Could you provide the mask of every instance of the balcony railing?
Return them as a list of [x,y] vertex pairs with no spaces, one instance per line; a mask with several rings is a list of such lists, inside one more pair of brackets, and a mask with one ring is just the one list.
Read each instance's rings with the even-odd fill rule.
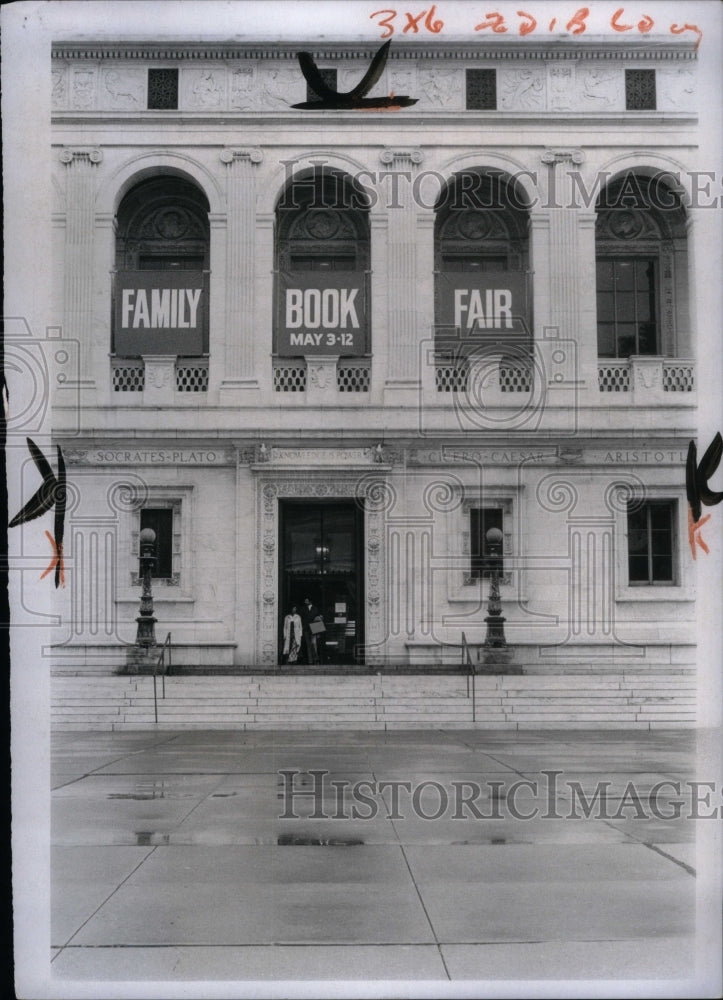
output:
[[658,395],[674,393],[692,393],[695,389],[695,366],[693,361],[681,359],[671,359],[659,357],[640,356],[627,359],[598,359],[598,387],[600,392],[608,394],[637,394],[638,398],[652,402]]
[[[143,392],[150,386],[146,377],[146,361],[142,358],[137,359],[129,358],[112,358],[111,363],[112,387],[114,392]],[[208,359],[180,358],[175,360],[175,388],[176,392],[191,393],[206,392],[208,388],[209,368]],[[153,385],[154,374],[151,375],[150,385]],[[169,358],[168,365],[173,365],[173,361]],[[165,378],[165,385],[169,385],[169,380]]]

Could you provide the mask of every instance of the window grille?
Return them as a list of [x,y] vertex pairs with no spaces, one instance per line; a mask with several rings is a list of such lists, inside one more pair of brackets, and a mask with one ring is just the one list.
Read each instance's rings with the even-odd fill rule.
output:
[[674,584],[674,526],[675,501],[648,501],[641,504],[639,501],[629,503],[627,516],[628,544],[628,580],[631,585],[650,584]]
[[602,392],[628,392],[630,388],[630,369],[628,364],[607,364],[609,365],[598,365],[598,372],[599,390]]
[[695,386],[695,381],[694,368],[692,364],[666,364],[663,365],[663,389],[667,392],[692,392]]
[[158,68],[148,70],[148,109],[159,110],[176,110],[178,106],[178,68]]
[[368,363],[356,363],[340,362],[337,368],[337,387],[339,392],[368,392],[370,387],[370,367]]
[[[337,90],[337,68],[320,68],[319,71],[324,83],[330,88],[335,91]],[[306,102],[321,101],[320,97],[307,83]]]
[[292,363],[277,363],[274,367],[274,390],[278,392],[304,392],[306,388],[307,369],[305,364],[290,362]]
[[645,69],[625,70],[626,104],[626,110],[656,110],[656,93],[655,70]]
[[124,360],[122,361],[114,361],[112,367],[112,383],[114,392],[135,392],[144,390],[145,376],[144,361]]
[[465,362],[458,362],[454,363],[436,364],[435,375],[436,388],[437,392],[464,392],[467,390],[469,371],[469,365]]
[[532,364],[523,362],[506,362],[502,361],[499,367],[499,383],[501,392],[530,392],[532,387]]
[[495,110],[497,106],[496,83],[496,69],[468,69],[466,73],[466,110]]
[[196,361],[186,359],[176,363],[176,389],[180,392],[206,392],[208,388],[208,363],[202,360]]

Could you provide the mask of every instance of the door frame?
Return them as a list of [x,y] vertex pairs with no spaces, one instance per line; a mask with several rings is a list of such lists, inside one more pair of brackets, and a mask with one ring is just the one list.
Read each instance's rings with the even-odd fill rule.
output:
[[280,609],[279,576],[279,540],[280,520],[279,501],[284,499],[335,500],[356,500],[364,509],[363,555],[364,641],[363,659],[367,666],[383,663],[387,636],[387,597],[384,582],[386,577],[384,536],[386,515],[392,493],[384,473],[367,470],[334,478],[330,469],[306,470],[271,470],[267,466],[257,480],[257,496],[256,663],[262,666],[277,666],[279,654],[278,641],[278,624]]
[[[284,527],[285,512],[295,507],[301,509],[347,506],[353,514],[355,582],[357,591],[356,606],[356,634],[355,647],[356,653],[351,662],[364,664],[365,611],[364,534],[365,530],[363,502],[353,497],[326,497],[322,498],[281,498],[279,502],[278,541],[279,553],[278,572],[279,628],[278,641],[282,644],[283,614],[287,610],[283,602],[287,582],[285,578]],[[329,606],[320,608],[329,619]],[[315,590],[323,581],[309,585],[311,590]],[[303,610],[299,604],[298,609],[303,619]],[[281,650],[279,646],[279,661]]]

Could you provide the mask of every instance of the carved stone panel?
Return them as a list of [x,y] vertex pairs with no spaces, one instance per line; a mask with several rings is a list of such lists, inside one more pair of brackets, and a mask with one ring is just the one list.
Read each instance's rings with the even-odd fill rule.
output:
[[138,111],[144,109],[146,101],[146,77],[143,70],[129,70],[112,68],[107,70],[103,73],[99,97],[100,107],[116,110]]
[[194,111],[214,111],[222,109],[226,106],[225,92],[226,82],[224,71],[216,68],[209,69],[183,69],[183,107]]
[[519,70],[499,70],[499,98],[500,106],[503,110],[520,111],[544,110],[545,104],[545,77],[542,69],[523,69]]
[[418,96],[421,106],[427,106],[433,110],[462,110],[464,106],[464,80],[463,71],[433,68],[419,71],[417,80],[418,94],[409,96]]

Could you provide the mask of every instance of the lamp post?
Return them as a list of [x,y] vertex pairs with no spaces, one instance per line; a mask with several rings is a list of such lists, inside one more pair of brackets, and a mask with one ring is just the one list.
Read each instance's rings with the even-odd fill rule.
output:
[[153,615],[153,603],[151,586],[152,572],[156,561],[155,552],[156,532],[150,528],[144,528],[140,533],[139,539],[140,547],[140,563],[142,582],[142,590],[139,615],[136,619],[137,623],[136,645],[146,649],[156,645],[155,630],[156,619]]
[[493,561],[488,602],[488,613],[485,619],[487,626],[487,632],[484,645],[485,649],[506,650],[507,646],[504,631],[505,618],[501,615],[501,603],[499,585],[498,558],[502,551],[503,534],[501,530],[493,527],[486,532],[485,537],[488,544],[490,555]]

